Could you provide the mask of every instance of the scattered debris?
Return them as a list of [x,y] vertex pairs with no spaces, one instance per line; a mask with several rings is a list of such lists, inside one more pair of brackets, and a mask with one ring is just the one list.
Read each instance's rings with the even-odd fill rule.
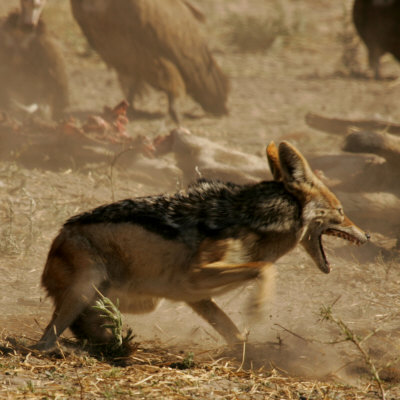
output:
[[150,158],[154,156],[155,150],[151,140],[143,136],[131,137],[127,131],[128,118],[126,116],[128,105],[127,101],[122,101],[113,108],[106,106],[101,114],[89,115],[84,122],[72,117],[63,120],[57,123],[32,116],[28,120],[20,121],[4,111],[0,111],[0,138],[2,145],[0,152],[2,159],[16,159],[29,164],[34,163],[43,163],[43,155],[45,155],[45,165],[51,167],[52,161],[58,166],[62,166],[74,159],[74,163],[97,161],[102,161],[123,150],[129,148]]

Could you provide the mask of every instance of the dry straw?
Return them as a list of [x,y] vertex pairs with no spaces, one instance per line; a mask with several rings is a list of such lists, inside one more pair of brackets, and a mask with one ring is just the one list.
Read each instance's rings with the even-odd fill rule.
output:
[[[288,377],[274,370],[266,371],[262,368],[257,370],[247,370],[239,368],[241,360],[219,356],[220,352],[216,349],[191,355],[196,362],[192,363],[185,369],[170,368],[175,362],[183,363],[188,357],[161,347],[155,343],[143,342],[133,355],[124,359],[124,367],[118,366],[118,359],[114,360],[114,364],[91,357],[86,353],[70,346],[64,347],[65,359],[53,354],[41,354],[19,344],[22,340],[14,341],[3,339],[0,343],[0,398],[20,399],[25,398],[34,399],[55,398],[84,399],[111,398],[116,399],[141,398],[186,399],[198,398],[229,399],[310,399],[335,399],[339,400],[362,399],[379,399],[379,389],[372,384],[362,389],[331,382],[324,382]],[[399,398],[399,392],[390,391],[392,398]]]

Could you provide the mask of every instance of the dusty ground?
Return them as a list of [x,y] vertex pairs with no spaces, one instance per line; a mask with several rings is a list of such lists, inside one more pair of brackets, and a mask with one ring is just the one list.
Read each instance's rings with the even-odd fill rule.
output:
[[[138,396],[142,398],[155,398],[167,380],[182,382],[177,390],[162,390],[166,398],[205,398],[212,392],[216,398],[358,399],[379,397],[378,389],[372,382],[359,351],[351,343],[329,344],[343,338],[336,324],[321,321],[320,308],[333,304],[333,314],[344,321],[351,330],[364,337],[379,327],[379,332],[364,343],[373,362],[381,368],[389,363],[393,368],[383,370],[388,398],[400,398],[396,361],[400,354],[400,336],[399,299],[400,271],[396,260],[378,258],[375,250],[368,247],[353,252],[350,245],[343,247],[339,240],[328,241],[329,256],[334,268],[329,276],[322,275],[300,248],[284,258],[277,265],[277,287],[263,318],[250,326],[246,321],[245,308],[248,287],[217,300],[242,329],[250,327],[249,340],[257,346],[247,352],[245,367],[248,372],[238,372],[242,356],[236,361],[228,354],[220,354],[222,343],[214,332],[184,305],[165,302],[153,314],[137,317],[126,316],[125,322],[133,328],[139,347],[136,364],[123,370],[81,354],[66,355],[66,360],[28,356],[23,351],[0,357],[1,397],[81,398]],[[207,16],[206,26],[210,44],[221,66],[230,77],[232,88],[229,100],[230,116],[218,119],[205,116],[197,119],[185,119],[183,124],[195,134],[235,149],[261,156],[268,141],[290,140],[310,159],[323,155],[341,155],[342,137],[313,130],[303,122],[307,111],[345,118],[379,118],[400,122],[398,100],[400,87],[395,79],[377,81],[351,76],[341,56],[350,46],[339,35],[352,29],[346,22],[345,10],[350,8],[350,1],[307,0],[300,2],[293,0],[266,2],[259,0],[197,1]],[[74,162],[56,170],[43,167],[39,159],[36,168],[27,168],[21,160],[0,162],[0,270],[2,285],[0,303],[3,345],[8,346],[5,337],[15,338],[20,343],[29,344],[38,339],[50,316],[51,306],[38,283],[50,243],[65,219],[79,212],[113,200],[110,178],[110,162],[76,166]],[[67,60],[72,95],[70,113],[100,112],[103,106],[116,104],[122,97],[114,75],[92,51],[87,54],[87,46],[72,18],[67,1],[53,0],[46,9],[44,17],[60,41]],[[226,38],[231,24],[226,21],[234,15],[271,19],[277,13],[288,34],[279,37],[267,52],[245,53],[228,44]],[[115,199],[171,191],[180,186],[179,176],[172,171],[161,178],[117,165],[114,170],[113,189]],[[151,138],[168,132],[173,126],[166,116],[158,119],[132,121],[129,125],[130,135],[144,134]],[[147,111],[166,113],[166,100],[161,93],[150,92],[139,105]],[[197,367],[183,373],[165,367],[193,351]],[[389,55],[383,59],[383,76],[400,76],[400,67]],[[365,51],[360,44],[352,65],[366,72]],[[202,116],[202,111],[188,99],[181,104],[183,110]],[[355,219],[356,224],[366,229],[375,229],[370,219]],[[17,2],[0,3],[0,14],[5,15]],[[395,226],[399,215],[388,216],[388,225]],[[389,229],[384,232],[386,238],[395,238],[397,233]],[[345,168],[342,179],[354,172]],[[372,232],[374,238],[380,238],[380,232]]]

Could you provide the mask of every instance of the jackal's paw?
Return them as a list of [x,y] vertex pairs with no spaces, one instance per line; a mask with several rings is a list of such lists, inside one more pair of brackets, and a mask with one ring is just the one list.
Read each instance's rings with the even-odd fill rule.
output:
[[44,341],[40,341],[35,344],[29,347],[31,350],[46,353],[51,353],[60,352],[59,348],[57,347],[55,343],[52,343],[50,344]]

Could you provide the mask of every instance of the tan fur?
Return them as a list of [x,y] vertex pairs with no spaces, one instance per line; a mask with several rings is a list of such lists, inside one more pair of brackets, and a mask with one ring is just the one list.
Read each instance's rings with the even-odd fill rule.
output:
[[368,236],[345,216],[337,198],[312,172],[305,158],[290,144],[282,142],[277,150],[274,144],[270,144],[268,153],[275,176],[282,180],[243,186],[205,181],[190,189],[186,197],[182,192],[174,196],[159,196],[127,200],[100,207],[72,218],[66,223],[52,244],[42,278],[42,283],[55,304],[55,313],[37,347],[41,349],[53,348],[57,337],[69,326],[77,337],[97,342],[111,341],[111,334],[102,322],[100,313],[92,307],[100,292],[114,300],[119,299],[121,310],[136,313],[153,311],[161,298],[185,302],[216,329],[230,345],[243,339],[238,329],[230,319],[211,298],[253,280],[256,287],[251,299],[248,315],[255,317],[273,289],[274,271],[270,265],[301,242],[320,270],[328,274],[330,268],[321,243],[322,234],[337,234],[360,245],[368,240]]
[[[240,333],[227,316],[210,300],[204,299],[214,295],[221,294],[238,286],[247,280],[256,278],[260,272],[269,267],[271,263],[261,262],[246,262],[250,257],[242,257],[242,253],[235,248],[240,244],[229,241],[204,242],[194,258],[188,248],[180,243],[165,240],[139,226],[128,224],[119,224],[111,227],[101,226],[86,226],[77,232],[64,232],[56,238],[50,251],[42,278],[42,282],[55,302],[55,313],[44,340],[52,340],[54,336],[53,323],[59,313],[65,312],[65,320],[55,328],[59,331],[71,323],[68,312],[76,308],[68,300],[68,311],[63,306],[68,298],[77,297],[81,302],[82,309],[91,303],[96,294],[94,288],[98,286],[103,277],[99,270],[94,276],[89,272],[96,259],[89,251],[69,240],[71,236],[84,235],[89,241],[94,240],[102,248],[109,247],[111,242],[116,244],[109,250],[113,252],[115,280],[121,282],[106,293],[111,300],[119,302],[121,311],[133,313],[151,312],[157,305],[160,298],[185,301],[198,313],[211,321],[218,320],[215,327],[231,344],[241,339]],[[89,310],[85,319],[81,324],[91,337],[105,340],[110,336],[96,324],[91,327],[96,318],[96,312]],[[204,309],[216,309],[216,315],[204,315]],[[128,243],[135,243],[134,248]]]
[[[218,280],[227,285],[231,285],[230,271],[233,278],[232,284],[237,284],[234,280],[239,270],[244,279],[254,276],[253,269],[257,270],[266,264],[262,262],[251,262],[251,253],[245,257],[237,247],[247,247],[239,240],[204,241],[194,258],[185,245],[165,240],[139,226],[128,224],[119,224],[109,227],[99,225],[86,227],[79,233],[89,240],[93,239],[101,248],[106,247],[118,237],[118,243],[112,249],[113,257],[116,261],[115,269],[116,279],[121,282],[118,292],[138,294],[148,297],[164,297],[174,300],[192,301],[204,297],[203,288],[224,292],[229,289],[219,288]],[[57,268],[59,256],[53,255],[59,248],[58,240],[62,241],[62,251],[72,256],[68,261],[74,266],[85,265],[93,263],[93,259],[89,252],[82,251],[78,248],[70,248],[70,243],[61,236],[55,241],[43,274],[43,284],[49,291],[51,295],[62,299],[72,283],[81,278],[81,274],[86,275],[85,270],[69,271],[69,275],[65,275]],[[142,281],[140,287],[135,287],[137,281],[131,282],[130,277]],[[125,267],[123,271],[118,270],[119,263]],[[64,283],[66,287],[60,288],[59,283]],[[135,243],[135,247],[130,247],[128,243]],[[131,302],[133,308],[137,307]],[[72,231],[69,235],[76,233]],[[187,269],[190,262],[191,267]]]
[[266,153],[270,169],[275,181],[281,181],[282,179],[280,166],[279,161],[279,156],[278,149],[273,141],[272,140],[268,146],[267,145]]

